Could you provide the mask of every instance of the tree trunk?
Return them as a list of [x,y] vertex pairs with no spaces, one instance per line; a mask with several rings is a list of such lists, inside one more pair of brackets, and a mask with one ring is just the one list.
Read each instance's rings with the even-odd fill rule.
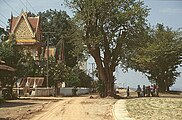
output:
[[114,86],[114,81],[113,72],[112,68],[104,66],[100,57],[100,54],[97,54],[100,52],[96,52],[93,54],[92,52],[92,56],[94,57],[97,67],[98,71],[98,76],[99,80],[102,80],[104,84],[104,88],[105,88],[103,97],[109,96],[113,96]]
[[166,86],[166,91],[169,92],[170,91],[169,86]]
[[114,86],[114,79],[112,70],[109,69],[111,68],[107,68],[102,66],[98,71],[99,73],[99,80],[102,80],[104,84],[105,88],[104,93],[105,91],[104,96],[104,97],[109,96],[113,96]]
[[159,80],[158,84],[159,86],[159,91],[161,92],[165,92],[166,90],[166,86],[164,80]]
[[165,82],[166,87],[166,91],[169,92],[169,88],[168,81]]
[[54,94],[55,98],[58,94],[58,85],[56,80],[54,84],[55,90],[55,96]]
[[113,74],[110,74],[110,78],[109,76],[108,81],[106,85],[107,90],[106,93],[107,96],[113,96],[114,90],[114,85]]

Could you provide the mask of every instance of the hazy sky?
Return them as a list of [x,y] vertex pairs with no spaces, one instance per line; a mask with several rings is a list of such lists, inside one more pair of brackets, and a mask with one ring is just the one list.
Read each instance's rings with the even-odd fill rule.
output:
[[[24,12],[25,11],[27,10],[36,13],[45,11],[49,9],[65,10],[68,14],[72,16],[73,15],[71,11],[63,5],[63,0],[0,0],[0,27],[5,27],[7,24],[7,19],[9,19],[11,15],[11,11],[12,12],[14,16],[18,16],[23,8]],[[149,23],[153,26],[154,26],[158,23],[162,23],[166,26],[172,27],[175,30],[181,27],[182,29],[182,0],[144,0],[146,6],[147,5],[150,9],[151,7],[150,15],[148,18]],[[138,86],[136,85],[138,84],[150,84],[145,76],[140,73],[136,73],[136,72],[130,70],[128,73],[122,73],[120,69],[117,69],[115,75],[116,73],[117,79],[117,83],[119,83],[119,85],[123,85],[127,86],[128,85],[132,87]],[[181,77],[177,80],[177,84],[174,85],[175,88],[182,88],[182,79]],[[89,60],[90,63],[93,60]],[[88,67],[90,67],[90,64],[88,64]]]

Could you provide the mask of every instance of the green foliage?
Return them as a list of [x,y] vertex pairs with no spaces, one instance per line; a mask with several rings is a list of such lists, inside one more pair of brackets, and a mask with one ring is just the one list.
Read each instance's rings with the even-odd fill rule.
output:
[[4,42],[9,39],[10,36],[13,36],[8,34],[10,33],[9,32],[8,29],[6,30],[4,30],[3,34],[4,34],[1,38],[2,42]]
[[31,77],[35,76],[39,76],[40,75],[36,74],[36,70],[37,68],[35,64],[35,62],[33,58],[30,53],[27,53],[25,56],[23,53],[23,55],[18,62],[17,66],[18,70],[17,68],[18,72],[18,76],[20,77],[33,76]]
[[66,81],[65,81],[67,86],[71,87],[75,86],[76,87],[86,87],[90,88],[91,86],[91,84],[92,78],[88,75],[82,70],[81,70],[76,67],[74,68],[69,70],[69,74],[66,79]]
[[78,87],[80,83],[80,79],[79,79],[77,74],[71,70],[69,73],[69,74],[66,79],[66,86],[69,87],[74,87],[72,86],[77,87]]
[[92,78],[83,71],[82,70],[78,70],[79,72],[78,76],[79,74],[78,78],[79,77],[80,81],[80,85],[79,83],[78,87],[86,87],[90,88],[91,86],[91,84]]
[[72,68],[72,70],[70,67],[66,66],[64,62],[56,62],[56,59],[54,58],[50,58],[49,65],[49,85],[52,86],[56,84],[58,82],[65,82],[67,87],[74,87],[72,86],[79,87],[90,87],[91,83],[91,79],[88,75],[87,76],[85,72],[81,70],[76,68]]
[[102,98],[103,96],[104,98],[105,90],[105,86],[103,82],[104,81],[98,80],[96,83],[97,90]]
[[4,31],[4,29],[0,27],[0,37]]
[[0,97],[0,104],[5,103],[5,99]]
[[36,76],[36,66],[34,61],[31,55],[27,53],[26,55],[21,51],[17,50],[16,46],[15,46],[13,41],[9,41],[11,42],[4,42],[0,43],[0,54],[1,60],[5,61],[5,64],[12,67],[16,69],[16,71],[15,72],[3,71],[1,69],[0,74],[0,79],[4,87],[7,86],[13,86],[17,79],[18,78],[28,76]]
[[69,73],[68,72],[69,69],[63,62],[57,63],[55,59],[54,58],[50,58],[49,67],[49,84],[50,86],[54,86],[58,81],[60,82],[64,82],[67,77]]
[[146,24],[146,17],[148,16],[149,10],[144,4],[143,2],[132,0],[91,0],[93,1],[87,0],[65,0],[70,7],[74,10],[75,14],[74,19],[81,33],[80,39],[75,40],[74,43],[81,46],[85,45],[87,48],[87,52],[95,59],[97,66],[99,79],[105,82],[106,90],[106,95],[113,95],[113,89],[114,81],[113,72],[115,71],[115,67],[122,61],[122,64],[126,60],[126,56],[130,55],[128,52],[128,47],[132,48],[133,43],[139,43],[139,41],[143,40],[143,36],[147,27]]
[[[19,69],[18,68],[18,63],[22,55],[22,54],[17,51],[12,44],[6,43],[2,42],[4,43],[0,43],[0,54],[1,60],[5,61],[6,65],[8,65],[16,69]],[[0,77],[0,79],[2,83],[2,86],[11,85],[12,87],[13,83],[17,80],[15,79],[13,79],[16,73],[18,73],[19,71],[17,70],[15,74],[15,72],[13,73],[8,72],[10,71],[2,71],[1,69],[0,74],[1,72]]]
[[141,46],[137,49],[136,50],[131,59],[133,64],[132,66],[133,68],[142,72],[146,74],[151,82],[153,83],[157,83],[163,91],[165,91],[167,86],[168,87],[172,86],[175,82],[176,78],[179,76],[179,72],[177,72],[177,68],[178,68],[182,61],[181,59],[182,43],[182,39],[179,31],[174,31],[170,28],[164,26],[160,24],[158,24],[155,30],[151,30],[149,33],[150,37],[151,38],[147,40],[143,46]]
[[46,12],[41,12],[43,13],[39,12],[38,14],[41,18],[41,22],[42,30],[45,32],[55,32],[55,33],[50,35],[51,41],[50,40],[51,44],[51,45],[55,45],[61,40],[63,39],[61,37],[65,35],[65,32],[69,30],[71,27],[69,23],[70,19],[70,18],[65,11],[61,11],[53,10],[49,9],[51,10],[47,10]]
[[[72,67],[76,65],[77,61],[77,55],[76,57],[73,53],[73,50],[75,47],[71,41],[71,39],[75,38],[75,36],[73,36],[73,34],[76,29],[74,28],[74,24],[72,23],[70,18],[65,11],[61,11],[53,10],[50,9],[45,12],[39,13],[37,14],[41,17],[41,21],[42,31],[45,32],[56,32],[54,33],[49,35],[50,39],[50,45],[56,46],[57,51],[56,52],[56,59],[63,60],[65,60],[66,65],[70,67]],[[42,37],[44,37],[43,41],[44,43],[47,37],[46,34]]]
[[2,42],[4,36],[2,36],[4,32],[4,29],[0,27],[0,37]]
[[0,41],[4,41],[8,39],[9,34],[7,33],[9,32],[0,27],[0,36],[1,40]]

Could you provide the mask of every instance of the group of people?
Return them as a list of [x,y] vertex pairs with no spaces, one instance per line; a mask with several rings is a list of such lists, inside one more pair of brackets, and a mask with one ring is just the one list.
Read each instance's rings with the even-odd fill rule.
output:
[[150,86],[146,86],[144,84],[142,89],[140,86],[139,84],[136,91],[139,98],[140,97],[145,97],[145,96],[149,97],[151,94],[152,97],[157,96],[159,96],[158,92],[159,94],[159,89],[158,85],[154,85],[156,84]]

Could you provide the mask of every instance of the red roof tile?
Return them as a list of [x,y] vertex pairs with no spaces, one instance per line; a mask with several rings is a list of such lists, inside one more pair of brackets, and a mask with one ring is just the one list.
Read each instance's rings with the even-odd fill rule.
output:
[[12,32],[12,31],[16,24],[18,20],[18,17],[12,17],[11,20],[10,32]]
[[36,18],[28,17],[28,20],[33,30],[33,32],[36,32],[36,29],[38,26],[37,27],[38,23],[38,18]]

